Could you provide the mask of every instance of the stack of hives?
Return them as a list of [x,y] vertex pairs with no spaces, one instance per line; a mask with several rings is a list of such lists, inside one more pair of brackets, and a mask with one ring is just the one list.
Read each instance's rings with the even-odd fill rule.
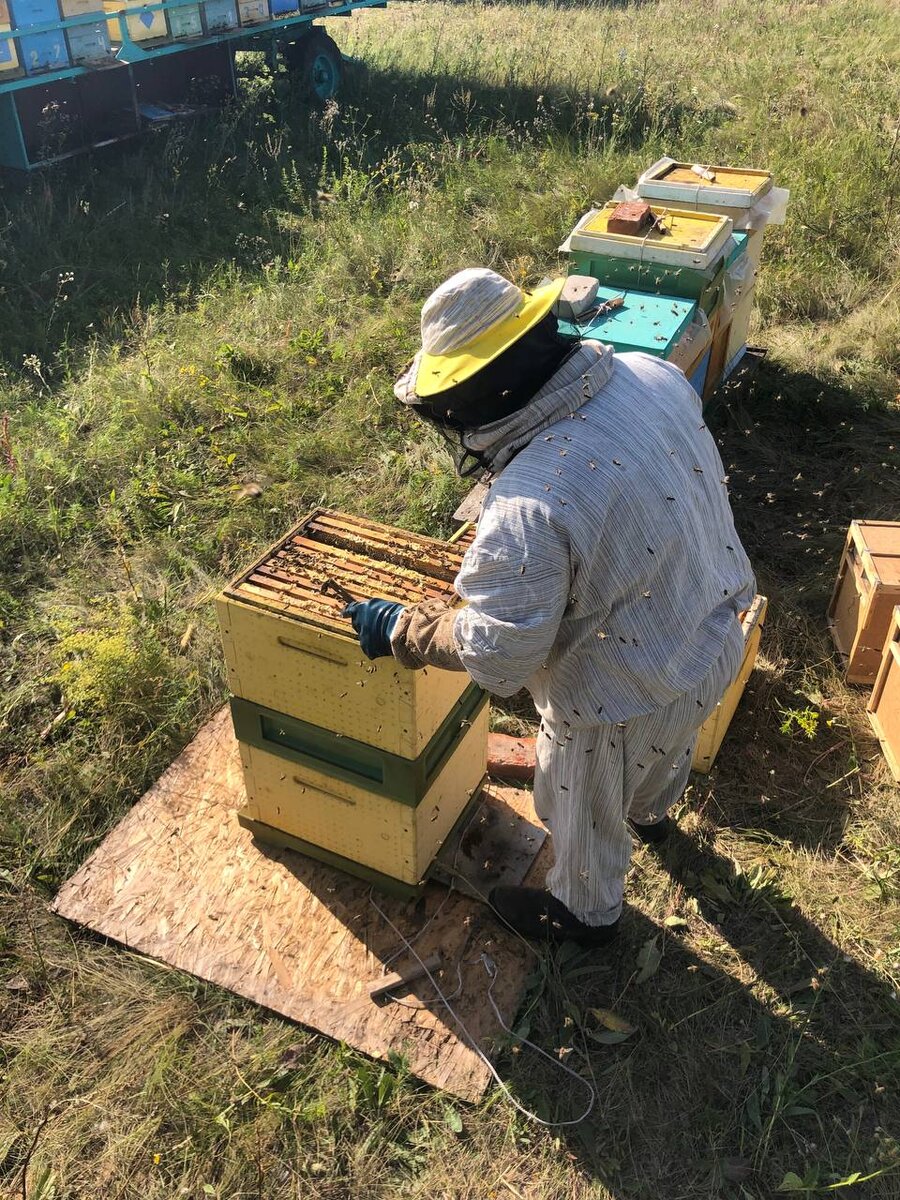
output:
[[635,190],[621,189],[616,198],[643,210],[640,223],[627,233],[616,223],[617,201],[586,213],[560,249],[569,256],[570,272],[592,277],[600,282],[599,302],[615,300],[616,304],[579,327],[582,336],[596,337],[621,351],[640,350],[674,362],[683,370],[698,393],[706,400],[744,355],[764,230],[768,223],[782,219],[788,193],[772,187],[772,176],[764,171],[683,163],[663,158],[640,177]]
[[416,886],[485,778],[488,718],[487,696],[462,672],[405,670],[390,657],[369,661],[363,656],[337,591],[362,599],[374,596],[407,604],[438,597],[454,602],[453,582],[461,564],[461,552],[443,542],[319,508],[223,592],[217,604],[233,700],[232,709],[247,791],[247,805],[238,818],[262,840],[290,846],[386,886]]

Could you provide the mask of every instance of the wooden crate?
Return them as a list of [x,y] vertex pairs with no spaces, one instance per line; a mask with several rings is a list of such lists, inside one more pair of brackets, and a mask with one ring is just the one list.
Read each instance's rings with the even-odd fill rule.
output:
[[868,716],[889,766],[895,778],[900,782],[900,606],[894,606],[881,662],[867,710]]
[[248,743],[239,744],[248,803],[238,816],[242,823],[264,841],[268,828],[302,841],[308,854],[340,857],[346,869],[369,878],[369,871],[414,886],[422,881],[437,852],[474,795],[485,782],[489,712],[487,696],[482,694],[465,728],[458,733],[425,791],[417,798],[396,799],[303,763],[282,753],[270,752]]
[[768,601],[766,597],[758,594],[742,619],[742,628],[745,648],[744,655],[738,675],[714,711],[701,727],[692,763],[692,770],[705,774],[710,771],[735,713],[757,658],[763,624],[766,616]]
[[847,682],[864,684],[873,683],[878,673],[894,607],[900,600],[900,522],[856,520],[851,522],[828,612],[828,624],[834,643],[844,661]]
[[358,599],[371,595],[408,604],[436,597],[459,603],[452,585],[461,565],[463,551],[439,541],[325,509],[317,509],[226,589],[216,601],[231,692],[243,699],[408,759],[419,756],[471,681],[467,674],[430,668],[410,672],[389,657],[369,662],[362,654],[348,618],[342,617],[343,601],[320,593],[321,582],[331,577]]

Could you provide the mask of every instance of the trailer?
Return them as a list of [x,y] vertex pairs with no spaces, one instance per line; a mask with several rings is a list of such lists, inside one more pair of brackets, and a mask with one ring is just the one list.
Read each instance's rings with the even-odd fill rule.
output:
[[321,102],[336,94],[342,75],[342,57],[335,42],[315,20],[322,17],[345,16],[357,8],[386,8],[386,0],[233,0],[162,0],[153,4],[132,0],[0,0],[0,166],[26,171],[54,163],[90,149],[137,137],[142,131],[221,103],[236,93],[235,53],[239,50],[264,51],[274,68],[280,56],[309,99]]

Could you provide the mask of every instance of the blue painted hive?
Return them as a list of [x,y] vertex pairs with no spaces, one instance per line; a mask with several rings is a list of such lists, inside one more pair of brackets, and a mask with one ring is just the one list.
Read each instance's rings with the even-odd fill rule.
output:
[[[19,41],[19,54],[27,73],[31,74],[64,67],[70,63],[63,29],[50,31],[23,36]],[[61,20],[57,0],[11,0],[9,7],[15,27],[19,29],[52,24]]]
[[609,312],[592,316],[589,311],[578,324],[559,321],[560,332],[585,339],[594,339],[612,345],[617,352],[640,351],[662,358],[667,358],[692,319],[697,306],[695,301],[630,290],[600,286],[596,303],[601,306],[621,295],[624,301],[621,306]]

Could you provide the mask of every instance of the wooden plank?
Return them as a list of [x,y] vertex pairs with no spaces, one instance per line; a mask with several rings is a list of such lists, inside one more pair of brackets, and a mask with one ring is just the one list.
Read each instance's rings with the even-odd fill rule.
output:
[[[532,950],[495,920],[486,906],[437,884],[428,885],[416,903],[372,892],[370,886],[298,854],[261,846],[238,824],[236,812],[245,802],[239,756],[227,708],[218,713],[57,894],[53,911],[131,948],[228,989],[380,1059],[393,1050],[404,1053],[414,1075],[471,1102],[481,1098],[490,1080],[489,1072],[425,978],[410,985],[406,997],[414,1007],[372,1003],[367,986],[404,944],[373,906],[373,900],[413,944],[422,959],[440,950],[444,965],[438,978],[447,994],[456,991],[459,963],[463,990],[451,1003],[479,1046],[489,1055],[499,1029],[485,995],[489,981],[479,955],[488,953],[500,969],[493,995],[506,1022],[512,1022],[535,958]],[[493,788],[494,795],[534,821],[530,795],[519,789]]]
[[460,524],[471,523],[477,523],[480,516],[482,506],[487,496],[489,488],[488,484],[481,482],[473,487],[460,504],[453,515],[453,519]]

